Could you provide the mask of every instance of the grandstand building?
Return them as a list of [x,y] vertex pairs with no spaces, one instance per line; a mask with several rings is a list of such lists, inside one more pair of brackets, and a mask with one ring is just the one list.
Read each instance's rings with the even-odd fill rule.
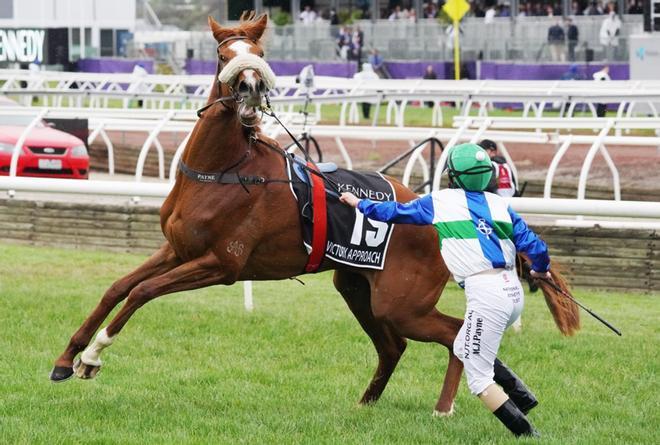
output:
[[68,66],[79,59],[94,57],[121,56],[125,55],[136,24],[136,0],[0,0],[0,67],[36,62],[42,64]]

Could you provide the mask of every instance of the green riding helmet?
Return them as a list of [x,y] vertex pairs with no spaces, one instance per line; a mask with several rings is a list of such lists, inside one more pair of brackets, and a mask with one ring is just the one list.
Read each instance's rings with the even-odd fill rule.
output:
[[455,146],[451,150],[448,157],[448,174],[451,181],[460,188],[469,191],[482,191],[486,189],[490,181],[493,174],[493,169],[491,161],[486,151],[478,145],[470,143],[466,143]]

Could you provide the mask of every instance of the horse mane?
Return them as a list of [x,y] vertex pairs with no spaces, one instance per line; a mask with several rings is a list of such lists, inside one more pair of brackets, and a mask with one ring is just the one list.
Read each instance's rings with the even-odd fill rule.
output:
[[268,18],[266,13],[264,13],[257,15],[256,11],[253,10],[249,11],[245,11],[241,14],[240,21],[238,28],[242,32],[256,42],[260,40],[266,29]]
[[242,22],[247,22],[252,21],[255,19],[256,15],[256,11],[254,10],[244,10],[241,15],[239,20],[242,24]]
[[[546,303],[552,315],[557,327],[564,336],[573,336],[580,328],[580,319],[579,308],[576,304],[560,293],[551,286],[539,279],[538,283],[544,295]],[[552,260],[551,275],[556,285],[564,291],[570,294],[570,288],[566,279],[562,273],[562,266]],[[520,252],[519,256],[521,261],[528,261],[528,257]]]
[[258,44],[266,28],[268,20],[267,14],[263,14],[257,15],[255,11],[244,11],[241,15],[238,27],[226,28],[217,23],[210,15],[208,21],[214,37],[219,43],[229,37],[236,36],[245,36],[254,42]]

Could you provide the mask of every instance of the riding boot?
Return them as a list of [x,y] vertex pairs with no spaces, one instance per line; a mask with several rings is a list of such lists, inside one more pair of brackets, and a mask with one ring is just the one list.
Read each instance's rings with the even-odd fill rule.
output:
[[494,379],[497,384],[501,386],[504,391],[520,410],[525,415],[539,403],[534,395],[524,384],[517,375],[498,359],[496,358],[494,362]]
[[539,437],[540,435],[534,428],[526,417],[518,408],[511,399],[509,399],[492,413],[516,436],[528,436]]

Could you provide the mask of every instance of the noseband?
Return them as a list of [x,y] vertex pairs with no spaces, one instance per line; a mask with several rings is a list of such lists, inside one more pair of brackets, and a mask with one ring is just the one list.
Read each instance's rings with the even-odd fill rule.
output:
[[[228,109],[230,108],[225,103],[226,100],[233,100],[236,104],[241,103],[245,100],[239,93],[235,91],[231,85],[227,85],[231,93],[230,95],[221,97],[207,104],[196,111],[197,116],[201,118],[204,111],[205,111],[214,105],[220,103]],[[248,36],[230,36],[222,41],[217,45],[216,52],[218,52],[223,45],[230,41],[239,40],[249,40]],[[222,92],[222,83],[216,75],[216,81],[218,85],[218,92]],[[217,65],[217,71],[219,74],[221,70],[219,56],[218,58]]]

